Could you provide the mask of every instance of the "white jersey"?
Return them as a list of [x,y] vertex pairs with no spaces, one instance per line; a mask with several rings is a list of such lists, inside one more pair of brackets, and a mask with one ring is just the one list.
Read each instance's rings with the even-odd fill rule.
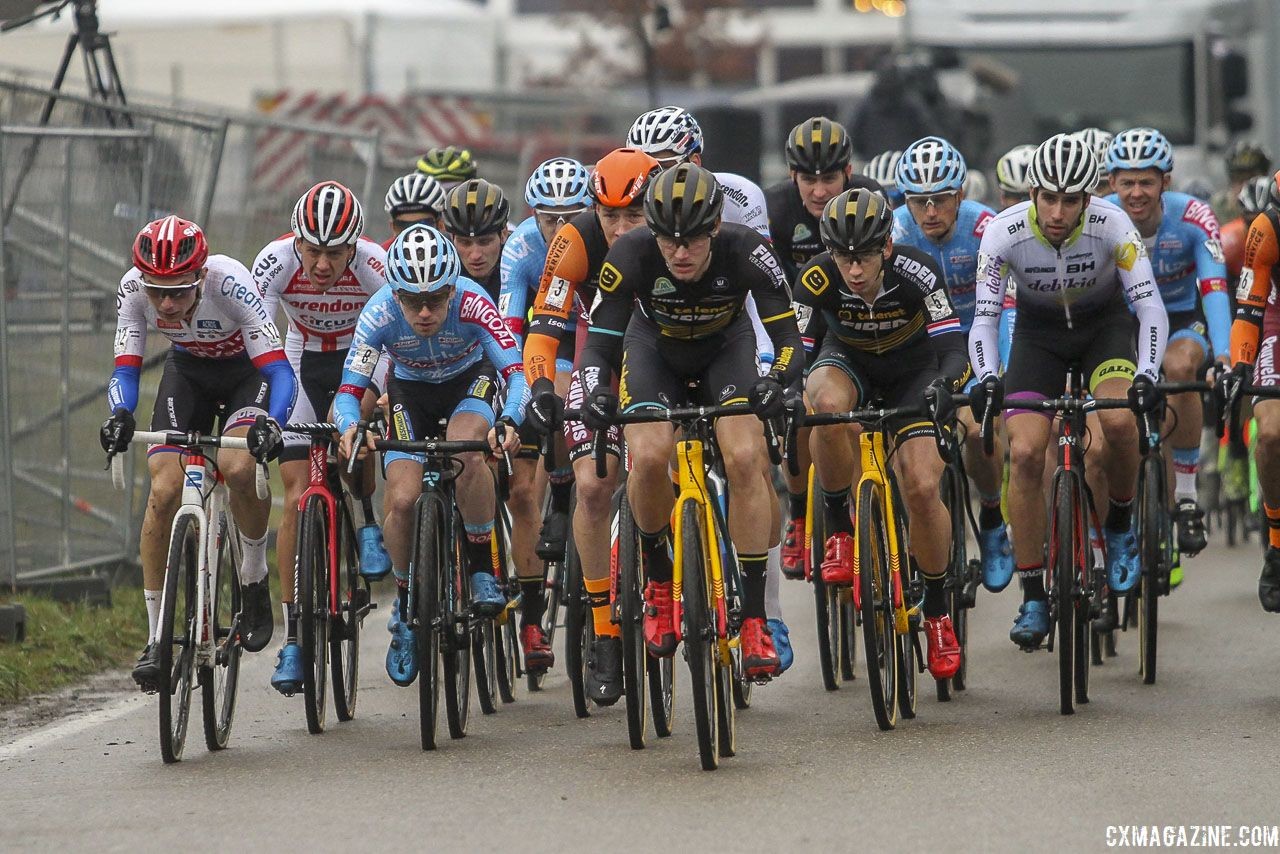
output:
[[274,319],[278,306],[283,306],[288,322],[286,349],[292,356],[301,351],[336,351],[349,349],[358,316],[370,297],[386,285],[385,274],[386,253],[379,244],[364,237],[357,241],[355,257],[333,286],[323,292],[310,283],[302,267],[292,234],[269,243],[258,255],[252,271],[269,318]]
[[765,196],[760,187],[752,181],[734,173],[722,172],[714,172],[715,177],[725,196],[722,218],[724,222],[742,224],[755,230],[767,239],[771,239]]
[[1047,323],[1072,328],[1088,324],[1105,311],[1125,310],[1122,292],[1139,321],[1138,371],[1156,379],[1167,339],[1168,320],[1144,243],[1128,216],[1118,206],[1092,196],[1078,226],[1059,247],[1052,246],[1040,231],[1033,203],[1025,202],[1009,207],[987,222],[979,248],[975,318],[969,338],[970,359],[978,380],[993,374],[999,369],[998,326],[1008,284],[1013,284],[1019,324]]

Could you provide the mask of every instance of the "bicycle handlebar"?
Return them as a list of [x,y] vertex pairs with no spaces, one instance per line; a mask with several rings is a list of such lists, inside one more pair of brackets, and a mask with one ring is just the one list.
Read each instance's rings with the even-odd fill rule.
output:
[[[130,442],[144,442],[150,444],[178,446],[185,449],[200,448],[220,448],[232,450],[248,450],[248,442],[244,437],[224,436],[208,436],[193,432],[163,431],[135,431]],[[270,496],[267,477],[267,465],[259,461],[255,467],[255,493],[259,499],[264,500]],[[127,486],[124,476],[122,457],[116,453],[109,453],[109,461],[112,472],[113,485],[121,491]]]

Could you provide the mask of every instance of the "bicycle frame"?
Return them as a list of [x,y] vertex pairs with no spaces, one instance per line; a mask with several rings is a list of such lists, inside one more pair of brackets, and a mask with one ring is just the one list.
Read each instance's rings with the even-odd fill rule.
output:
[[717,507],[712,507],[704,462],[704,441],[700,435],[690,439],[681,440],[676,447],[678,493],[671,518],[674,561],[672,592],[677,640],[682,640],[683,611],[681,593],[683,589],[682,567],[683,531],[682,511],[687,502],[694,502],[701,510],[701,523],[704,527],[703,546],[703,558],[708,569],[709,593],[715,608],[717,643],[722,663],[728,666],[730,662],[729,625],[725,586],[724,550],[721,546],[721,535],[716,522]]
[[[220,472],[208,469],[208,462],[217,460],[215,450],[208,455],[198,450],[183,452],[184,475],[181,503],[171,527],[171,537],[184,517],[193,516],[198,526],[201,546],[198,553],[196,626],[193,635],[199,639],[196,651],[196,666],[212,666],[216,648],[209,632],[209,611],[213,590],[217,586],[218,556],[223,531],[210,532],[209,520],[220,518],[223,508],[228,503],[228,490]],[[169,604],[162,596],[161,613],[165,613]],[[208,493],[204,492],[206,478],[213,481]]]
[[[862,430],[859,438],[861,469],[862,473],[855,487],[855,494],[859,494],[863,484],[870,483],[875,485],[881,493],[888,538],[889,572],[895,617],[895,632],[905,634],[910,630],[909,621],[920,609],[920,602],[908,606],[904,600],[901,574],[902,558],[907,545],[899,540],[899,528],[894,487],[890,485],[892,476],[888,469],[883,429]],[[854,583],[852,589],[856,608],[861,609],[861,570],[859,556],[858,534],[855,529],[855,547],[853,551]]]
[[[340,556],[339,552],[340,534],[338,514],[338,498],[330,488],[328,480],[328,450],[331,440],[327,437],[312,434],[308,453],[309,473],[308,485],[299,498],[297,508],[300,527],[302,523],[303,512],[310,498],[318,497],[324,506],[328,525],[326,549],[330,583],[328,608],[330,616],[340,616],[339,590],[342,581],[339,577]],[[299,601],[299,574],[295,558],[294,587],[294,602]],[[302,543],[301,532],[296,542]]]

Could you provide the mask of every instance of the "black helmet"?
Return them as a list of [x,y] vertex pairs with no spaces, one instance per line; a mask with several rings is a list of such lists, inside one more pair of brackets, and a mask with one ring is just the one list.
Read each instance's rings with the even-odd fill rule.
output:
[[687,238],[703,235],[713,230],[720,219],[723,207],[723,193],[713,173],[695,164],[685,162],[666,170],[652,180],[646,193],[644,205],[645,217],[650,228],[656,235],[674,238]]
[[1228,173],[1232,175],[1263,175],[1269,173],[1271,166],[1271,160],[1265,150],[1257,143],[1250,141],[1242,141],[1235,144],[1227,151],[1225,159]]
[[510,209],[508,201],[500,188],[484,179],[471,179],[456,186],[448,194],[442,217],[447,229],[455,235],[474,237],[500,232],[506,228]]
[[817,175],[843,169],[850,164],[852,157],[852,145],[848,134],[842,125],[824,117],[813,117],[800,123],[790,131],[785,148],[786,159],[790,168],[800,173]]
[[892,211],[886,200],[879,193],[863,188],[852,188],[841,193],[826,203],[820,222],[820,236],[827,249],[856,253],[863,252],[883,245],[890,233],[894,222]]

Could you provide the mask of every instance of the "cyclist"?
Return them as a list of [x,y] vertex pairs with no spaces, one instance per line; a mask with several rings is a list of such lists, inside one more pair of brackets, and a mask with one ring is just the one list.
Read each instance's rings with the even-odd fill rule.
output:
[[[1211,358],[1225,364],[1229,357],[1231,314],[1218,222],[1209,205],[1183,193],[1168,192],[1173,164],[1173,149],[1163,134],[1153,128],[1134,128],[1118,133],[1109,146],[1106,166],[1114,194],[1106,199],[1123,207],[1144,241],[1168,316],[1169,336],[1162,367],[1168,381],[1189,382],[1203,375],[1205,363]],[[1174,470],[1177,537],[1179,553],[1194,555],[1207,546],[1202,511],[1197,502],[1196,482],[1203,417],[1202,401],[1194,395],[1177,395],[1167,402],[1175,417],[1170,440]],[[1169,577],[1172,587],[1181,582],[1182,573],[1180,563]]]
[[1088,127],[1076,132],[1076,136],[1088,145],[1094,153],[1099,165],[1099,172],[1097,181],[1091,191],[1092,195],[1107,195],[1110,191],[1109,180],[1105,165],[1108,151],[1114,135],[1104,130],[1094,127]]
[[1027,144],[1016,146],[1000,157],[996,164],[995,175],[1000,194],[1000,210],[1028,200],[1030,196],[1030,186],[1028,178],[1028,171],[1036,146]]
[[454,244],[467,276],[482,287],[495,304],[500,297],[501,281],[500,263],[503,245],[508,235],[509,202],[499,187],[482,179],[472,179],[457,185],[448,192],[442,218],[445,232]]
[[[315,184],[298,199],[292,214],[292,232],[266,245],[256,258],[252,272],[268,317],[275,318],[278,307],[283,306],[288,325],[284,349],[300,387],[292,417],[299,422],[325,421],[341,379],[342,369],[358,316],[369,298],[384,285],[385,253],[377,243],[361,236],[364,223],[361,205],[350,190],[334,180]],[[277,537],[277,559],[282,591],[295,591],[294,576],[298,531],[297,504],[309,481],[309,436],[285,432],[279,467],[286,494]],[[383,578],[391,569],[371,503],[375,487],[373,466],[368,466],[362,483],[351,491],[362,500],[356,501],[361,575],[372,580]],[[298,614],[291,596],[282,596],[286,634],[271,685],[288,697],[301,689],[304,675],[301,650],[297,641]],[[379,392],[374,388],[362,401],[366,417],[372,412]],[[385,369],[375,385],[384,385]]]
[[862,168],[862,174],[880,185],[891,206],[895,208],[903,204],[904,198],[901,189],[897,186],[896,179],[897,165],[902,155],[902,151],[890,150],[872,157]]
[[[881,195],[863,188],[844,191],[828,203],[821,221],[821,237],[828,250],[812,259],[799,276],[793,295],[798,306],[823,314],[828,332],[811,362],[804,388],[813,410],[820,413],[845,412],[880,396],[888,407],[926,406],[944,421],[949,420],[952,393],[970,377],[961,323],[948,295],[942,269],[927,252],[895,244],[891,236],[895,215]],[[899,477],[910,523],[910,549],[925,578],[924,612],[930,673],[937,679],[950,678],[960,668],[961,652],[949,615],[949,594],[945,586],[951,543],[950,519],[938,489],[943,470],[931,420],[912,415],[890,421]],[[850,501],[851,477],[859,462],[854,458],[853,425],[818,427],[813,445],[815,471],[834,530],[827,540],[821,571],[825,584],[852,585],[854,558]]]
[[445,192],[452,190],[457,184],[477,177],[477,165],[469,149],[451,145],[431,148],[417,161],[417,171],[438,181]]
[[[965,184],[968,172],[962,154],[945,139],[929,136],[914,142],[905,149],[898,163],[897,183],[905,196],[905,204],[893,211],[893,245],[918,249],[934,260],[959,319],[961,332],[966,335],[972,325],[977,275],[979,242],[994,212],[986,206],[966,198]],[[965,434],[965,465],[976,486],[980,502],[978,534],[984,586],[993,592],[1005,589],[1013,575],[1013,559],[1009,536],[1000,508],[1004,458],[1003,443],[997,439],[997,450],[991,457],[983,453],[982,442],[973,414],[963,409],[957,413]]]
[[[1060,397],[1070,364],[1079,364],[1090,392],[1100,398],[1128,395],[1134,406],[1153,409],[1157,402],[1153,387],[1165,348],[1167,319],[1143,241],[1122,209],[1089,193],[1096,180],[1097,160],[1089,146],[1072,135],[1057,134],[1038,146],[1030,167],[1031,199],[1000,212],[988,224],[981,241],[977,300],[968,351],[978,382],[972,393],[974,413],[983,413],[988,403]],[[1005,414],[1011,457],[1008,506],[1016,539],[1013,548],[1025,598],[1009,638],[1023,648],[1037,648],[1048,632],[1049,616],[1043,576],[1045,529],[1045,471],[1052,419],[1027,410],[1012,409]],[[1098,413],[1108,452],[1099,462],[1106,469],[1109,494],[1105,515],[1106,567],[1111,590],[1120,594],[1132,589],[1139,575],[1131,512],[1138,468],[1136,423],[1129,410],[1109,410]],[[1015,281],[1018,321],[1004,378],[997,376],[998,326],[1008,277]]]
[[[722,222],[724,196],[712,173],[693,163],[681,163],[655,177],[645,193],[645,216],[650,232],[636,229],[615,241],[600,272],[598,294],[580,364],[587,426],[606,430],[619,404],[624,411],[682,405],[688,398],[688,380],[700,381],[700,398],[720,404],[748,402],[760,418],[775,417],[783,408],[782,391],[800,370],[800,340],[782,267],[765,240],[749,228]],[[776,676],[781,665],[765,620],[765,572],[771,532],[759,523],[770,516],[773,500],[760,421],[749,416],[719,419],[716,429],[731,494],[728,525],[742,567],[744,602],[741,641],[745,674],[752,677]],[[651,655],[671,656],[675,647],[668,523],[673,506],[668,467],[674,447],[674,428],[669,424],[628,425],[625,432],[632,467],[627,490],[640,536],[647,573],[645,635]],[[751,294],[777,354],[766,376],[757,372],[755,332],[745,304]],[[607,383],[620,355],[619,391],[615,394]]]
[[[522,634],[526,670],[546,669],[554,663],[554,655],[541,631],[544,603],[543,560],[563,558],[568,526],[568,514],[573,483],[572,472],[562,452],[556,458],[564,463],[550,474],[551,512],[543,526],[540,512],[549,481],[544,467],[538,464],[538,431],[528,422],[521,428],[521,452],[515,464],[507,506],[512,516],[512,551],[522,591],[521,608]],[[513,334],[523,335],[531,294],[536,294],[548,253],[548,245],[560,227],[590,206],[589,173],[583,164],[570,158],[553,158],[537,166],[525,186],[525,201],[534,213],[518,226],[502,248],[500,269],[502,284],[498,307]],[[567,390],[575,339],[566,335],[556,355],[565,376],[562,391]]]
[[1246,181],[1255,177],[1269,177],[1272,165],[1271,158],[1265,149],[1255,142],[1244,140],[1236,143],[1229,148],[1225,156],[1225,165],[1228,178],[1228,187],[1215,194],[1211,199],[1210,203],[1220,223],[1233,219],[1242,213],[1239,203],[1239,195]]
[[1245,242],[1249,227],[1257,216],[1269,207],[1280,205],[1280,196],[1277,192],[1276,182],[1272,176],[1261,176],[1248,179],[1243,185],[1238,197],[1238,201],[1242,215],[1221,225],[1222,246],[1228,275],[1228,296],[1234,298],[1235,288],[1243,269]]
[[[166,356],[151,423],[151,430],[211,433],[217,416],[224,435],[246,437],[251,453],[227,450],[218,457],[219,469],[231,492],[230,505],[241,534],[242,646],[251,653],[265,649],[273,632],[266,555],[270,500],[256,497],[254,461],[276,458],[282,442],[279,425],[288,421],[296,390],[295,377],[247,269],[226,255],[210,255],[206,237],[198,225],[172,215],[146,224],[131,247],[133,266],[122,276],[117,293],[118,318],[114,349],[115,365],[107,390],[111,417],[103,424],[100,438],[105,451],[123,451],[134,433],[142,361],[149,327],[153,326],[173,344]],[[178,447],[159,445],[147,449],[151,484],[139,543],[149,628],[148,641],[134,669],[133,678],[144,691],[155,692],[159,679],[157,635],[172,520],[181,500],[184,472]]]
[[436,228],[444,207],[446,193],[441,184],[431,176],[416,172],[398,178],[389,187],[384,200],[384,206],[393,235],[382,244],[384,251],[388,248],[396,235],[416,221]]
[[[572,218],[553,237],[539,284],[524,349],[524,368],[530,387],[529,423],[548,433],[557,426],[564,373],[559,355],[566,340],[574,344],[574,325],[584,331],[588,325],[587,308],[594,302],[598,278],[610,246],[622,235],[645,224],[643,197],[649,182],[661,168],[655,159],[636,149],[624,148],[611,151],[596,164],[590,186],[594,207]],[[620,441],[617,427],[610,427],[606,439],[607,477],[598,479],[590,452],[594,443],[594,432],[579,422],[565,422],[563,428],[578,493],[573,518],[573,534],[592,611],[595,637],[588,657],[587,694],[599,705],[612,705],[623,692],[620,629],[611,617],[610,535],[611,501],[617,482]],[[521,633],[526,650],[548,647],[540,625],[526,620]],[[584,403],[580,373],[574,370],[568,379],[567,404],[579,410]]]
[[[398,235],[387,255],[387,285],[370,300],[360,314],[334,406],[341,438],[340,457],[350,457],[360,414],[360,398],[370,382],[382,349],[389,354],[394,368],[388,382],[393,438],[411,441],[433,435],[437,421],[448,418],[447,440],[488,440],[495,453],[515,451],[527,396],[517,341],[482,288],[461,275],[461,262],[455,248],[438,230],[417,223]],[[500,613],[507,602],[491,570],[491,551],[495,504],[493,477],[481,454],[458,455],[463,466],[456,479],[458,507],[466,530],[466,564],[470,578],[470,602],[474,612],[488,617]],[[386,489],[384,506],[386,543],[398,587],[398,614],[405,615],[414,506],[421,493],[423,462],[421,455],[392,452],[385,454]],[[386,660],[387,673],[397,685],[409,686],[418,674],[416,646],[409,622],[400,618],[389,625],[392,637]],[[501,417],[507,428],[500,440],[495,427],[493,403],[499,374],[507,384],[507,398]]]

